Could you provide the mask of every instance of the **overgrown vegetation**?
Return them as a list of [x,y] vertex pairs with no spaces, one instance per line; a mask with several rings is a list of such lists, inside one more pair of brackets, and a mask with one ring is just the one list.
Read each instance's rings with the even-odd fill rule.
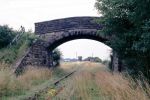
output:
[[[0,32],[0,34],[3,34],[4,35],[0,35],[0,40],[6,41],[2,43],[1,41],[0,44],[0,45],[4,45],[3,48],[0,49],[0,62],[3,63],[11,64],[22,56],[29,47],[32,42],[35,38],[34,34],[31,33],[33,32],[28,31],[30,32],[24,32],[18,41],[14,44],[13,43],[10,47],[9,45],[12,41],[12,38],[13,40],[15,36],[21,32],[19,31],[15,31],[10,28],[8,28],[8,26],[0,26],[4,28],[2,31],[1,29],[0,30],[2,33]],[[8,33],[8,29],[11,32],[9,33]],[[7,34],[10,34],[9,36],[5,35]],[[5,30],[5,27],[7,27],[6,28]],[[7,41],[8,40],[10,41]]]
[[7,68],[3,69],[0,70],[0,99],[2,100],[6,100],[6,98],[11,97],[22,95],[25,95],[26,93],[27,92],[32,88],[36,86],[45,82],[45,81],[50,79],[52,75],[52,71],[47,68],[44,68],[32,67],[30,65],[29,69],[26,70],[24,74],[23,74],[18,77],[16,77],[14,73],[13,74],[11,70]]
[[150,30],[150,1],[148,0],[101,0],[97,0],[96,5],[96,7],[102,16],[99,21],[96,21],[99,23],[104,25],[104,26],[103,30],[99,32],[101,34],[105,36],[113,38],[107,43],[114,51],[118,53],[119,58],[123,60],[123,63],[127,66],[125,66],[130,74],[135,75],[133,76],[137,77],[139,73],[143,73],[146,78],[150,79]]
[[[80,65],[78,62],[78,68],[79,68],[78,72],[73,75],[72,77],[68,78],[62,82],[59,83],[58,87],[53,87],[53,89],[49,89],[45,94],[43,93],[40,95],[44,98],[42,100],[48,99],[53,100],[149,100],[150,91],[150,87],[147,81],[143,79],[142,81],[140,80],[134,80],[128,75],[129,76],[125,76],[122,74],[113,74],[109,72],[105,66],[99,63],[84,62],[80,62]],[[73,66],[74,66],[75,63],[68,63],[66,67],[63,68],[68,69]],[[144,84],[145,86],[142,85]],[[52,91],[52,90],[53,90],[53,94]]]
[[139,80],[139,83],[134,82],[132,79],[133,78],[125,78],[124,76],[120,75],[112,75],[111,73],[107,72],[98,72],[94,74],[94,75],[88,72],[81,72],[81,73],[75,76],[74,76],[72,80],[68,81],[68,85],[66,87],[58,97],[60,98],[72,100],[110,100],[149,100],[149,98],[146,92],[150,92],[148,83],[146,83],[146,89],[144,88],[140,82]]
[[[26,32],[24,31],[22,35],[21,34],[20,39],[11,45],[9,45],[15,37],[16,36],[22,32],[23,31],[16,31],[12,29],[7,26],[0,26],[0,46],[3,46],[1,47],[0,48],[0,63],[2,63],[11,64],[15,62],[23,56],[29,48],[33,42],[37,37],[30,31]],[[59,63],[62,55],[60,51],[61,50],[55,49],[52,53],[53,62],[53,66],[59,66]]]
[[62,64],[60,69],[60,67],[59,67],[52,70],[48,68],[44,67],[31,66],[27,66],[27,68],[24,73],[17,77],[16,76],[12,71],[11,68],[9,68],[7,64],[0,64],[0,96],[0,100],[21,100],[32,96],[32,94],[45,88],[52,85],[53,82],[54,84],[54,81],[59,79],[63,76],[69,73],[73,70],[73,68],[77,67],[76,64],[72,64],[69,66],[70,64]]
[[[33,93],[33,94],[42,89],[48,88],[48,91],[42,92],[40,95],[39,93],[36,99],[41,100],[48,100],[46,99],[55,100],[80,100],[133,100],[149,100],[150,92],[150,87],[147,81],[143,79],[142,81],[140,80],[134,80],[129,76],[125,76],[122,74],[113,74],[108,71],[107,67],[102,64],[98,63],[84,62],[76,62],[72,63],[63,63],[59,68],[52,71],[48,69],[43,67],[39,68],[39,67],[28,66],[29,69],[26,70],[25,73],[18,77],[17,77],[8,69],[1,69],[0,72],[0,99],[5,100],[20,100],[24,99],[27,97],[31,97],[29,93]],[[77,72],[70,77],[59,83],[56,87],[51,84],[52,83],[65,75],[70,72],[75,71],[73,70],[77,70]],[[49,80],[53,80],[54,81],[49,81]],[[8,65],[3,65],[6,66]],[[53,89],[53,94],[52,92]]]

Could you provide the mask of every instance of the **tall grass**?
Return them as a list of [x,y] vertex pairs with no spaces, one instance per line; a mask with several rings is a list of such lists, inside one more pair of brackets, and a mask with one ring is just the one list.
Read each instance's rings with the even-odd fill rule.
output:
[[19,95],[25,94],[24,93],[29,90],[33,87],[51,78],[52,74],[52,71],[46,68],[35,68],[29,67],[24,74],[18,77],[17,77],[13,74],[12,73],[10,69],[5,69],[7,68],[0,70],[0,97],[1,99],[7,97]]
[[[113,74],[107,71],[102,71],[97,69],[97,72],[94,73],[86,70],[82,70],[81,72],[77,73],[70,79],[67,80],[65,84],[66,84],[64,90],[55,97],[54,96],[54,100],[94,100],[150,100],[150,86],[146,81],[142,81],[138,80],[135,82],[129,75],[128,77],[121,74]],[[87,68],[92,67],[96,65],[91,64],[89,65],[84,67]],[[84,64],[87,65],[87,64],[88,63]]]
[[[103,95],[103,98],[109,100],[148,100],[150,99],[148,95],[150,94],[150,87],[146,81],[144,83],[142,82],[140,80],[136,82],[130,77],[124,77],[123,75],[119,74],[117,74],[113,75],[107,72],[103,72],[99,73],[96,73],[95,78],[96,83],[99,88],[100,90],[101,88],[100,94]],[[146,87],[143,86],[143,84],[145,84]]]
[[29,89],[30,88],[34,85],[37,85],[45,81],[50,79],[52,75],[52,71],[50,69],[46,68],[42,68],[36,67],[38,68],[33,67],[29,67],[29,69],[25,72],[26,73],[16,78],[20,81],[21,85],[22,84],[27,88]]
[[[122,74],[113,74],[106,70],[102,64],[98,64],[87,62],[86,63],[82,63],[78,64],[72,63],[71,65],[67,64],[63,64],[61,67],[69,72],[75,69],[71,67],[73,66],[79,69],[80,67],[80,70],[71,77],[66,80],[63,81],[56,89],[62,88],[62,90],[54,97],[52,97],[52,100],[150,100],[150,86],[143,78],[142,83],[139,79],[135,82],[130,76],[125,76]],[[39,84],[43,83],[43,82],[52,78],[52,71],[46,68],[42,68],[34,67],[29,66],[28,68],[22,76],[17,77],[11,73],[11,70],[5,68],[0,70],[0,99],[5,100],[6,97],[16,96],[25,94],[26,93],[32,88],[35,86],[39,86]],[[44,98],[47,98],[47,94],[42,96],[44,96]]]

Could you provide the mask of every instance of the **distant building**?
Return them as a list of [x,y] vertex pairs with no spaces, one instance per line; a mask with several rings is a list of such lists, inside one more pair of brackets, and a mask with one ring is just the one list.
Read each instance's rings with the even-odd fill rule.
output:
[[72,58],[66,58],[62,59],[62,61],[67,62],[74,62],[78,61],[78,59]]

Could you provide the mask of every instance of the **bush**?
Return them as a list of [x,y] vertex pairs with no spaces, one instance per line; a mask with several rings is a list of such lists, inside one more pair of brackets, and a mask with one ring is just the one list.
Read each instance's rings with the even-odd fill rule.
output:
[[59,66],[62,54],[59,49],[55,49],[52,53],[53,62],[53,66]]

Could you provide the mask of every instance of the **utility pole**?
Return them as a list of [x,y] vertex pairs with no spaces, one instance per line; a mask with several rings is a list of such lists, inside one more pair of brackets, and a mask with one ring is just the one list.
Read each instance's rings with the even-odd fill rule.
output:
[[78,58],[77,53],[76,51],[76,60]]
[[94,56],[93,55],[93,51],[92,54],[92,59]]

